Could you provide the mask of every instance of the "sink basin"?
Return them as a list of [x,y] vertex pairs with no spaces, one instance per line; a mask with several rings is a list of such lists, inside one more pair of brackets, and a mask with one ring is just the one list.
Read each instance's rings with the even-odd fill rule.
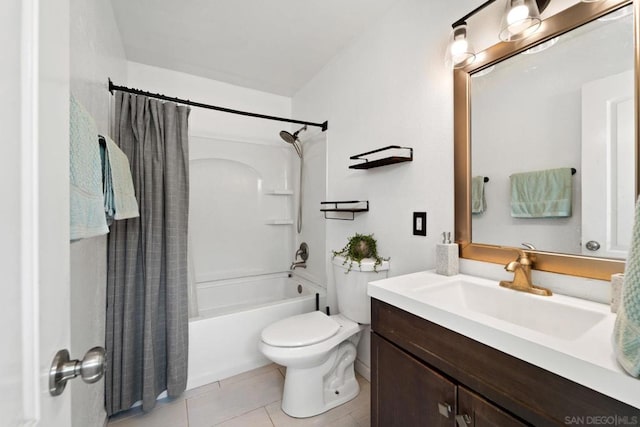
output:
[[415,290],[421,300],[436,307],[458,312],[463,311],[470,311],[538,332],[547,335],[565,340],[575,340],[579,338],[604,319],[607,314],[577,306],[563,303],[559,297],[546,297],[529,294],[499,287],[497,283],[485,280],[472,281],[467,279],[457,280],[421,288]]

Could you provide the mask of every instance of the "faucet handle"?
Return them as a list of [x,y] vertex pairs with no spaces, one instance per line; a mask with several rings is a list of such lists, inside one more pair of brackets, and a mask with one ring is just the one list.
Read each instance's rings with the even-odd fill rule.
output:
[[299,249],[297,250],[295,254],[295,258],[299,257],[304,261],[308,260],[309,254],[309,250],[308,246],[306,242],[302,242],[300,245]]
[[528,254],[527,252],[523,251],[519,251],[519,257],[518,262],[523,265],[527,265],[529,266],[533,264],[533,257]]

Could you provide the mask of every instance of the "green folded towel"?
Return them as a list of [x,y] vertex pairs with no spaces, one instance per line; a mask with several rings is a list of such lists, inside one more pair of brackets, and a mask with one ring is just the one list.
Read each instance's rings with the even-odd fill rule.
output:
[[77,240],[109,233],[104,213],[103,204],[101,161],[97,128],[93,119],[83,106],[71,94],[70,99],[69,136],[70,160],[69,164],[70,172],[70,240]]
[[521,173],[511,175],[511,216],[522,218],[567,217],[571,216],[572,198],[572,175],[570,167]]
[[615,353],[619,363],[629,374],[635,377],[640,376],[640,198],[636,205],[635,217],[630,248],[625,269],[621,304],[617,314],[613,335]]
[[472,214],[479,214],[483,213],[486,209],[486,201],[484,191],[484,176],[476,176],[472,178],[472,183],[471,188],[472,190],[471,207]]

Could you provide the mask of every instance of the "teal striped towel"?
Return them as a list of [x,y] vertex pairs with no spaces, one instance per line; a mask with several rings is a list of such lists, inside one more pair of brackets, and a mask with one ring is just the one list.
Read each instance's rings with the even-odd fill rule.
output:
[[139,217],[139,211],[132,179],[129,161],[127,157],[113,141],[109,137],[103,136],[105,144],[101,144],[101,150],[103,170],[104,190],[104,208],[109,224],[113,219],[118,220]]
[[484,190],[484,176],[476,176],[472,178],[472,187],[471,210],[472,214],[479,214],[483,213],[486,209],[486,202]]
[[640,198],[636,205],[635,217],[630,248],[625,269],[621,304],[617,314],[613,335],[614,347],[617,359],[621,366],[631,375],[635,377],[640,376]]
[[102,177],[100,153],[98,139],[98,132],[94,120],[79,102],[71,94],[70,99],[70,240],[76,240],[106,234],[108,230],[103,207]]
[[568,217],[572,215],[572,174],[570,168],[553,169],[513,174],[511,176],[511,216],[521,218]]

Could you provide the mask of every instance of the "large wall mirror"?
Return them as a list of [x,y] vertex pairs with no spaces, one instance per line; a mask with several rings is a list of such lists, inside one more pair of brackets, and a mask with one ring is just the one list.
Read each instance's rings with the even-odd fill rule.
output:
[[456,240],[461,244],[461,257],[504,264],[516,257],[515,247],[534,253],[535,269],[608,280],[613,273],[623,271],[630,240],[635,202],[638,193],[637,90],[638,33],[633,20],[639,6],[632,1],[606,1],[579,3],[544,21],[540,31],[527,39],[512,43],[500,43],[481,53],[473,64],[454,71],[455,136]]

